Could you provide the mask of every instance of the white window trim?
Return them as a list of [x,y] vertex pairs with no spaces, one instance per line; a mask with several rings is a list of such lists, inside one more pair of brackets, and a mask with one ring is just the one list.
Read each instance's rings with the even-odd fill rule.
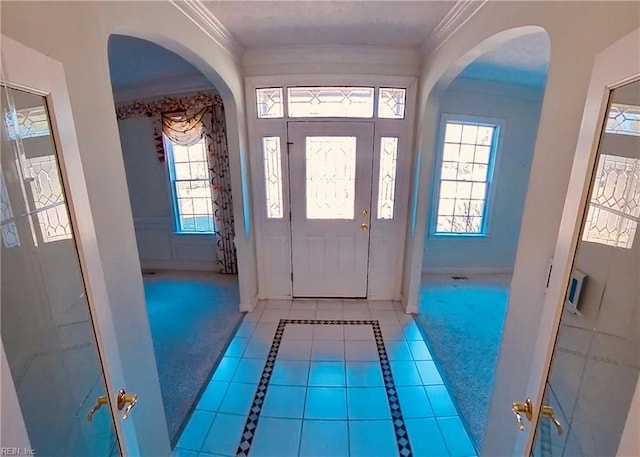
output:
[[[433,174],[432,191],[432,207],[429,213],[428,237],[437,239],[452,238],[485,238],[491,235],[490,230],[496,191],[495,179],[498,174],[498,165],[506,121],[502,119],[488,117],[447,113],[442,113],[437,138],[437,149]],[[488,166],[487,179],[487,189],[480,233],[467,233],[437,232],[437,218],[444,147],[445,131],[447,122],[468,123],[495,127]]]

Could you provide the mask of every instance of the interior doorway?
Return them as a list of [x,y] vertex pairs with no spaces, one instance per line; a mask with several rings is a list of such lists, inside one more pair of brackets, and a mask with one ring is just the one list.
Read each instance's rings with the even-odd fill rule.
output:
[[288,122],[288,135],[291,212],[293,297],[367,298],[369,250],[369,237],[374,123],[360,122]]

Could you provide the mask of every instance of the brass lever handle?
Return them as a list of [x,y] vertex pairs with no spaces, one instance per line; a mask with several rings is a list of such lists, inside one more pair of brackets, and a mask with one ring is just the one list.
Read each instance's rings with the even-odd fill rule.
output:
[[563,431],[562,425],[559,421],[555,416],[553,408],[550,406],[542,406],[541,413],[541,415],[547,417],[553,422],[556,427],[558,435],[562,435]]
[[368,230],[369,226],[368,228],[368,224],[364,223],[362,223],[360,227],[361,227],[361,229],[365,231]]
[[122,419],[125,420],[127,419],[132,408],[136,405],[138,400],[136,394],[126,394],[125,389],[120,389],[118,393],[117,400],[117,404],[118,410],[122,410],[126,404],[128,404],[123,414]]
[[524,431],[525,427],[521,414],[524,414],[527,420],[531,421],[532,417],[533,409],[532,401],[529,397],[524,403],[520,403],[514,402],[512,405],[512,410],[515,415],[518,422],[518,427],[520,431]]
[[108,403],[108,398],[105,396],[99,396],[96,400],[96,402],[94,406],[90,409],[87,415],[87,420],[91,423],[94,413],[104,405]]

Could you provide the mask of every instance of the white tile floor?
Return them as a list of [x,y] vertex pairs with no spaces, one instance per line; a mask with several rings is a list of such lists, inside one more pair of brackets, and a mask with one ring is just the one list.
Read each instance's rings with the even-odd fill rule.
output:
[[[228,348],[182,434],[174,453],[174,457],[237,456],[242,434],[247,434],[247,418],[256,407],[255,399],[260,383],[267,386],[264,402],[259,401],[259,414],[252,440],[244,441],[250,456],[307,456],[330,457],[345,456],[384,457],[397,455],[404,448],[403,456],[469,457],[476,453],[420,332],[410,316],[402,313],[398,303],[350,300],[271,300],[259,304],[254,312],[247,315]],[[281,339],[276,334],[281,319],[324,320],[372,320],[378,322],[395,387],[382,375],[385,361],[381,360],[372,324],[285,323]],[[402,422],[408,431],[409,446],[399,446],[403,433]],[[402,421],[392,420],[392,410],[399,402]],[[275,358],[268,359],[274,339],[280,342]],[[262,375],[266,364],[274,368],[269,376]]]

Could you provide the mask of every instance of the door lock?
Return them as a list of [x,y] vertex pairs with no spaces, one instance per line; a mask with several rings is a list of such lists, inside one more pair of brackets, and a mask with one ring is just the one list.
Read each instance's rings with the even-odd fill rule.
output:
[[555,416],[554,412],[553,407],[549,406],[542,406],[541,413],[541,415],[547,417],[553,422],[556,427],[557,433],[558,435],[562,435],[563,431],[562,425],[559,421]]
[[103,406],[103,405],[108,404],[108,398],[105,396],[99,396],[96,400],[96,402],[94,406],[90,409],[87,415],[87,420],[91,423],[94,413]]
[[368,215],[369,213],[367,209],[363,209],[361,213],[363,217],[369,216]]
[[531,421],[533,413],[533,407],[531,399],[528,397],[524,403],[520,403],[514,402],[512,405],[512,410],[516,418],[518,423],[518,427],[520,431],[524,431],[525,427],[523,419],[521,414],[524,414],[528,421]]

